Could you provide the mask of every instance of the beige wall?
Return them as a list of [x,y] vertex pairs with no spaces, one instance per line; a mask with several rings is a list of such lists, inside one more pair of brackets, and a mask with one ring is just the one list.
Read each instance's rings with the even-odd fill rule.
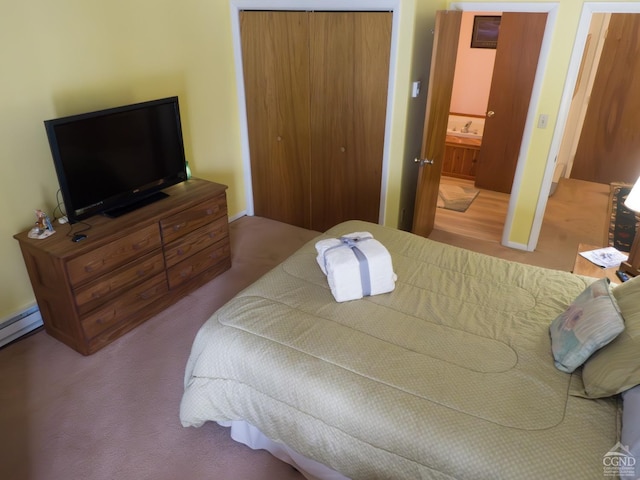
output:
[[[12,235],[31,226],[35,220],[33,210],[39,207],[52,213],[58,187],[42,123],[46,118],[177,94],[180,98],[187,153],[194,175],[227,184],[230,215],[236,215],[246,209],[229,1],[225,0],[93,0],[32,0],[28,2],[1,0],[0,55],[2,59],[0,91],[0,201],[3,207],[3,220],[0,224],[0,320],[33,302],[33,295],[17,244]],[[385,225],[397,226],[411,207],[416,171],[410,159],[419,154],[423,100],[410,98],[410,82],[423,77],[429,58],[434,11],[456,2],[412,0],[398,0],[399,33],[389,136],[389,162]],[[549,114],[549,128],[535,131],[523,171],[528,180],[517,197],[511,239],[525,244],[529,237],[583,0],[561,0],[552,47],[536,111]],[[57,234],[65,234],[67,227],[62,226]]]
[[[79,0],[34,0],[27,2],[1,0],[3,13],[0,17],[0,56],[3,60],[0,94],[0,157],[3,173],[0,177],[0,200],[3,206],[3,221],[0,225],[0,283],[0,321],[34,302],[33,294],[14,234],[31,227],[35,220],[34,209],[39,208],[51,214],[56,204],[57,182],[42,122],[49,118],[173,95],[180,97],[186,152],[194,175],[228,185],[229,212],[232,217],[246,210],[230,6],[229,0],[109,0],[84,2]],[[405,144],[419,150],[421,127],[420,99],[409,99],[410,80],[427,69],[420,57],[430,52],[429,30],[421,29],[418,48],[414,49],[414,23],[432,24],[435,8],[445,8],[446,1],[422,2],[403,0],[398,12],[399,33],[389,146],[390,162],[386,224],[397,225],[404,170]],[[419,124],[412,131],[407,130],[407,117]],[[66,235],[69,226],[56,226],[58,235]],[[413,67],[417,59],[419,63],[418,72]]]
[[[0,95],[0,159],[2,171],[0,178],[0,202],[4,208],[0,226],[0,320],[35,301],[14,234],[31,227],[35,219],[34,209],[40,208],[51,214],[55,206],[58,186],[43,125],[44,120],[64,115],[179,94],[187,153],[194,175],[228,184],[229,209],[234,214],[244,209],[244,195],[240,163],[239,126],[228,1],[185,0],[178,2],[167,0],[119,0],[97,1],[63,0],[36,0],[25,2],[1,0],[0,33],[1,82]],[[66,235],[69,226],[57,226],[57,235]]]

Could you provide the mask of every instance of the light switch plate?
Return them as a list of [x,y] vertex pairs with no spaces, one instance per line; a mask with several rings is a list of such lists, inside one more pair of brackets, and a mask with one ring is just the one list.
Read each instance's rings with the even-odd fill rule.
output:
[[414,81],[412,84],[412,97],[415,98],[420,94],[421,88],[421,81]]
[[547,126],[548,122],[548,115],[546,114],[540,114],[537,127],[544,130]]

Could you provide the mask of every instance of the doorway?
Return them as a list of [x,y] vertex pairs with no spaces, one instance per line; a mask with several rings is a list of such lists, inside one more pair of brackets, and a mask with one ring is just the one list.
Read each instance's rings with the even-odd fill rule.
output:
[[[511,192],[517,167],[525,144],[524,137],[531,112],[535,93],[534,88],[539,72],[539,59],[543,57],[542,44],[549,21],[549,12],[489,11],[463,11],[462,16],[450,110],[450,126],[447,130],[447,141],[445,149],[445,165],[472,159],[472,172],[457,172],[449,175],[476,180],[474,185],[487,195],[492,191],[505,193],[507,198]],[[497,19],[502,18],[500,33],[502,42],[498,42],[498,48],[479,48],[472,42],[477,19]],[[466,149],[466,142],[475,142],[476,138],[468,138],[467,132],[475,134],[479,130],[482,136],[480,149],[470,144]],[[505,232],[507,212],[505,208],[501,231]],[[448,216],[440,209],[436,209],[436,213],[440,218]],[[461,130],[460,119],[469,120]]]
[[[537,243],[540,234],[547,201],[547,192],[551,191],[553,185],[556,168],[556,156],[559,152],[566,129],[571,126],[570,109],[572,99],[582,71],[581,67],[583,55],[589,40],[589,32],[594,15],[612,13],[625,13],[640,14],[640,2],[616,3],[597,3],[585,2],[581,13],[579,22],[560,105],[556,127],[554,131],[550,152],[545,171],[542,187],[529,242],[533,249]],[[558,177],[562,172],[561,168]]]

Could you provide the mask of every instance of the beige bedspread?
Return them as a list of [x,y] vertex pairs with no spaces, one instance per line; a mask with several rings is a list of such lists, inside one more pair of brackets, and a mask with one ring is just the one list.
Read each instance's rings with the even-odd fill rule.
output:
[[246,420],[270,437],[353,478],[428,479],[603,478],[602,457],[618,440],[617,399],[590,400],[570,395],[571,385],[580,387],[580,377],[559,372],[552,363],[548,325],[590,282],[572,274],[513,263],[444,245],[401,231],[356,221],[337,225],[320,238],[367,230],[390,251],[398,278],[395,292],[337,304],[315,260],[314,240],[216,312],[197,335],[187,367],[180,417],[184,426],[199,426],[208,420]]

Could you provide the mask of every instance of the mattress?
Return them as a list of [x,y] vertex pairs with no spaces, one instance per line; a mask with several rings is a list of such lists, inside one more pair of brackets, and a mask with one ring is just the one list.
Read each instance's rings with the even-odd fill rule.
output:
[[[180,416],[183,425],[198,427],[208,421],[244,420],[272,439],[351,478],[435,479],[602,478],[602,457],[619,441],[618,398],[591,400],[570,394],[582,388],[580,374],[561,373],[554,367],[548,330],[550,322],[593,280],[573,274],[511,262],[453,247],[400,231],[365,222],[351,221],[336,226],[309,243],[213,314],[197,334],[186,369]],[[361,231],[368,231],[390,251],[397,279],[395,291],[339,304],[333,299],[326,278],[316,263],[315,241]]]

